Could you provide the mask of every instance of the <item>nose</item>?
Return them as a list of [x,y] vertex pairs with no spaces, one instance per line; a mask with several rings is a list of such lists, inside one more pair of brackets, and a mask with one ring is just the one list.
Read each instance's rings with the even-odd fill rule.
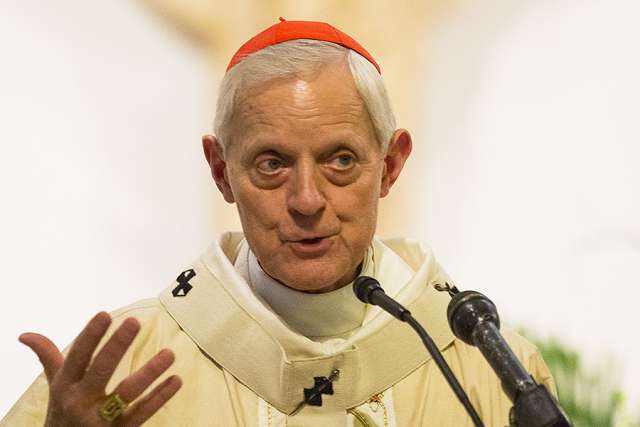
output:
[[294,178],[291,183],[291,187],[287,202],[290,211],[305,216],[312,216],[322,211],[326,204],[326,200],[319,188],[318,182],[321,178],[317,176],[314,166],[301,164],[296,166]]

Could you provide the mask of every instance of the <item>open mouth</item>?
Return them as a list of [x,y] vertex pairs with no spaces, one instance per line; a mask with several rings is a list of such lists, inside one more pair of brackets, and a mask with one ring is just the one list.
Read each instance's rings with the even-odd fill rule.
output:
[[308,239],[303,239],[299,241],[300,243],[309,244],[317,244],[324,238],[318,237],[314,238]]
[[328,236],[326,237],[317,237],[297,240],[288,242],[288,246],[299,256],[304,258],[322,256],[330,249],[333,244],[333,239]]

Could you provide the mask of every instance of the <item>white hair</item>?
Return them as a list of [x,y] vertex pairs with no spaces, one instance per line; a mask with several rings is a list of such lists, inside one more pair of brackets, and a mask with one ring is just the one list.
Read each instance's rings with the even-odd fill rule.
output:
[[307,39],[296,39],[267,47],[249,55],[228,71],[222,81],[220,86],[214,123],[214,132],[223,149],[228,145],[230,127],[236,104],[248,90],[276,79],[290,78],[302,74],[315,72],[328,63],[346,58],[358,93],[363,101],[373,125],[377,141],[384,153],[395,130],[395,119],[382,78],[376,68],[364,57],[352,50],[330,42]]

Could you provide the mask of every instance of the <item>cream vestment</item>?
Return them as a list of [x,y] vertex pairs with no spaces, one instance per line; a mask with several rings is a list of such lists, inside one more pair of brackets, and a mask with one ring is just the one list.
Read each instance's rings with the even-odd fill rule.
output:
[[[288,297],[271,296],[256,275],[247,246],[241,233],[229,233],[222,236],[204,255],[157,298],[141,301],[114,312],[114,326],[131,315],[139,319],[143,328],[112,378],[108,390],[141,366],[161,348],[171,348],[176,354],[176,362],[160,380],[176,372],[183,378],[183,388],[145,425],[152,426],[428,426],[466,427],[473,424],[413,330],[375,307],[358,306],[358,302],[335,312],[343,319],[327,329],[313,324],[300,308],[304,302],[287,305]],[[450,296],[433,288],[437,284],[452,283],[428,251],[415,241],[404,239],[376,240],[367,254],[362,273],[376,277],[390,294],[409,309],[431,335],[487,426],[506,427],[511,403],[501,389],[499,381],[478,350],[463,343],[454,337],[447,324],[446,311]],[[1,422],[2,426],[41,426],[45,417],[48,390],[45,378],[41,374]],[[554,391],[554,384],[546,365],[534,346],[512,331],[502,330],[513,350],[536,380]],[[316,378],[330,376],[333,371],[340,371],[332,384],[333,394],[321,394],[321,406],[306,405],[293,416],[288,415],[304,400],[304,390],[314,387]],[[344,290],[340,298],[351,298]],[[290,317],[288,324],[282,316]]]

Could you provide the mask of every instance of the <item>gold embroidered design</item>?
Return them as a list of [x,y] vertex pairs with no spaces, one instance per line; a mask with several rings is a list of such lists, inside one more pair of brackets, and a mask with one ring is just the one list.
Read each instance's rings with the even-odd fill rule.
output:
[[370,409],[375,413],[381,408],[379,407],[384,407],[383,397],[381,394],[377,394],[373,396],[367,401]]
[[388,411],[386,406],[384,402],[384,396],[381,392],[371,397],[368,401],[369,406],[371,410],[375,413],[381,408],[383,409],[384,425],[385,427],[389,427],[388,415]]
[[[359,423],[360,427],[377,427],[377,424],[366,414],[357,410],[358,409],[350,409],[348,412],[352,414],[354,417],[357,423]],[[354,422],[354,427],[357,425]]]
[[[384,395],[380,393],[373,396],[365,402],[373,413],[377,413],[381,408],[383,411],[383,422],[384,427],[389,427],[389,420],[388,411],[384,401]],[[378,427],[374,420],[364,412],[354,408],[347,411],[352,414],[361,427]]]
[[268,427],[273,427],[272,409],[271,405],[267,404],[266,406],[267,410],[267,415]]

